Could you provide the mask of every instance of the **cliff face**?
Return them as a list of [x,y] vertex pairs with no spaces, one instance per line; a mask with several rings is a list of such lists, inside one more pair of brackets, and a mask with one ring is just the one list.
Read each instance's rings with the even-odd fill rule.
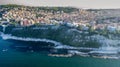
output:
[[13,36],[23,38],[27,38],[42,39],[46,39],[62,43],[64,45],[68,45],[76,47],[86,47],[97,48],[103,46],[103,47],[107,46],[111,46],[115,47],[120,45],[120,41],[119,43],[120,38],[118,37],[120,37],[119,32],[114,33],[116,32],[111,33],[113,32],[109,32],[105,31],[101,33],[99,30],[99,32],[93,31],[93,32],[89,30],[85,31],[86,30],[77,30],[77,29],[73,27],[69,27],[65,25],[40,25],[36,26],[36,25],[34,26],[23,27],[7,26],[4,33],[5,34],[11,34],[11,36]]
[[0,27],[0,32],[4,31],[3,30],[3,27],[1,25]]
[[63,43],[62,44],[78,47],[99,47],[100,45],[99,43],[94,40],[93,40],[89,37],[90,35],[86,33],[88,32],[81,32],[76,29],[65,26],[59,26],[53,25],[55,26],[45,26],[33,27],[29,27],[15,28],[11,28],[11,32],[9,27],[5,29],[7,30],[5,31],[10,31],[5,33],[7,34],[11,34],[13,36],[28,38],[28,37],[31,38],[35,38],[46,39],[53,40],[59,42]]

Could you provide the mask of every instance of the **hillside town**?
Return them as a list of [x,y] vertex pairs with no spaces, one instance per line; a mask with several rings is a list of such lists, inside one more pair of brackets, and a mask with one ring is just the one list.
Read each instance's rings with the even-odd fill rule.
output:
[[[100,57],[105,55],[106,56],[111,57],[114,52],[110,52],[112,53],[106,52],[113,50],[109,47],[116,47],[116,45],[120,45],[120,41],[119,43],[120,37],[120,16],[119,9],[83,9],[71,7],[34,7],[18,5],[1,5],[0,8],[0,34],[2,38],[6,40],[8,39],[24,41],[33,41],[37,42],[38,41],[43,42],[52,43],[55,45],[52,48],[59,50],[64,49],[66,53],[66,50],[75,50],[75,54],[73,51],[72,54],[74,55],[78,54],[79,56],[79,53],[83,52],[82,56],[83,55],[90,56],[100,56]],[[49,55],[54,56],[70,56],[68,55],[63,55],[65,54],[59,55],[59,51],[54,50],[56,51]],[[120,52],[120,51],[116,51],[114,55],[118,55]],[[105,53],[100,51],[105,51]],[[94,48],[98,48],[99,49],[94,49]],[[107,49],[105,48],[103,47],[107,47]],[[58,54],[53,54],[56,53]],[[85,50],[84,48],[85,46]],[[77,49],[77,53],[76,51]]]
[[[78,28],[78,27],[83,30],[89,30],[91,28],[94,30],[102,30],[106,29],[111,32],[118,30],[120,30],[120,17],[118,15],[120,14],[113,15],[112,17],[108,16],[112,14],[109,12],[105,14],[104,11],[101,10],[100,12],[98,9],[98,11],[83,9],[73,8],[76,9],[70,12],[65,12],[64,9],[63,11],[61,6],[61,10],[54,11],[56,10],[49,7],[43,7],[49,9],[49,10],[44,9],[40,9],[36,7],[21,6],[15,7],[7,7],[1,6],[0,9],[0,23],[3,24],[13,24],[17,26],[30,26],[35,24],[46,25],[66,25],[71,27],[75,27]],[[101,16],[104,16],[102,19]],[[70,7],[66,7],[66,9],[68,8]]]

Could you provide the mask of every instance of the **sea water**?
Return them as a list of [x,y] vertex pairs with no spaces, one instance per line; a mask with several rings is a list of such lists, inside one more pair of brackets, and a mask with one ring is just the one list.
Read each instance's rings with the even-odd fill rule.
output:
[[[84,57],[79,56],[67,57],[56,57],[48,56],[49,51],[48,47],[47,49],[42,49],[39,51],[35,50],[37,51],[23,50],[25,49],[21,50],[17,48],[15,48],[15,44],[16,46],[19,45],[17,46],[21,45],[25,47],[27,45],[35,45],[36,43],[17,41],[11,40],[13,41],[9,40],[4,40],[0,38],[0,67],[120,67],[120,60],[118,59],[106,59],[100,58]],[[48,46],[48,43],[39,43],[39,45],[43,45],[47,44]]]

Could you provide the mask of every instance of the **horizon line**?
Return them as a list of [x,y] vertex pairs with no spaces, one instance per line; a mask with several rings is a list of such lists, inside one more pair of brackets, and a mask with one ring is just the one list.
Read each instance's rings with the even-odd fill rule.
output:
[[120,9],[120,8],[94,8],[82,7],[73,6],[65,5],[48,5],[50,6],[46,5],[29,5],[17,4],[11,3],[13,4],[9,3],[7,4],[0,4],[1,5],[16,5],[23,6],[36,7],[70,7],[80,9]]

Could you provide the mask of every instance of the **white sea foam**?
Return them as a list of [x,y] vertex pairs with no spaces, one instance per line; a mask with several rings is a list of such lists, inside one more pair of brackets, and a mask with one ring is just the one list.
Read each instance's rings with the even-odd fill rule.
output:
[[116,46],[120,44],[120,40],[118,39],[110,39],[105,37],[101,35],[94,35],[90,37],[92,38],[92,39],[97,41],[98,42],[102,44],[102,46],[108,46],[106,47],[112,46]]
[[15,40],[28,41],[34,41],[39,42],[40,41],[45,42],[49,42],[55,44],[55,48],[58,49],[63,49],[61,48],[66,49],[76,49],[77,51],[77,49],[90,50],[95,50],[97,48],[89,48],[85,47],[87,48],[83,47],[74,47],[66,45],[64,45],[60,42],[59,42],[52,40],[47,39],[33,38],[28,38],[20,37],[12,36],[9,34],[3,34],[2,32],[1,36],[4,40],[11,39]]
[[120,46],[117,46],[120,44],[120,40],[119,39],[115,39],[114,41],[114,39],[110,39],[100,35],[92,35],[94,36],[90,36],[95,40],[97,40],[97,43],[98,41],[101,45],[102,44],[100,48],[99,49],[94,51],[94,50],[89,53],[93,53],[104,54],[113,54],[114,55],[119,53],[120,51]]
[[47,39],[42,39],[38,38],[40,39],[36,38],[28,38],[20,37],[12,36],[9,34],[4,34],[2,33],[1,35],[2,39],[6,40],[9,39],[17,40],[26,41],[34,41],[39,42],[37,41],[45,42],[49,42],[55,44],[55,46],[62,45],[60,44],[62,43],[51,40]]
[[118,54],[118,52],[116,51],[112,51],[108,50],[110,51],[100,50],[98,51],[92,51],[89,53],[93,53],[104,54]]
[[82,52],[75,50],[69,50],[68,53],[73,54],[74,56],[74,54],[86,57],[87,56],[89,56],[88,53]]
[[[1,36],[4,40],[11,39],[25,41],[38,41],[36,42],[40,41],[45,42],[49,42],[55,44],[55,47],[53,48],[60,49],[66,49],[70,50],[69,53],[74,54],[76,54],[82,56],[88,56],[88,53],[78,51],[76,50],[90,50],[89,54],[90,53],[93,54],[94,53],[103,54],[101,57],[105,58],[103,57],[110,58],[108,57],[113,58],[111,57],[115,58],[113,57],[118,58],[117,56],[112,56],[110,55],[110,56],[106,54],[110,54],[115,55],[118,54],[120,50],[119,51],[119,47],[117,47],[111,46],[111,43],[119,44],[118,40],[117,42],[116,40],[114,43],[114,40],[111,40],[99,35],[92,36],[90,37],[94,37],[92,38],[98,40],[98,42],[102,43],[103,46],[99,48],[94,48],[80,47],[74,47],[66,45],[63,45],[62,43],[52,40],[47,39],[33,38],[26,38],[13,36],[6,34],[1,33]],[[109,42],[112,41],[113,41],[113,42]],[[110,43],[110,45],[108,44]],[[75,49],[76,51],[74,51]],[[105,53],[105,57],[104,55]]]

